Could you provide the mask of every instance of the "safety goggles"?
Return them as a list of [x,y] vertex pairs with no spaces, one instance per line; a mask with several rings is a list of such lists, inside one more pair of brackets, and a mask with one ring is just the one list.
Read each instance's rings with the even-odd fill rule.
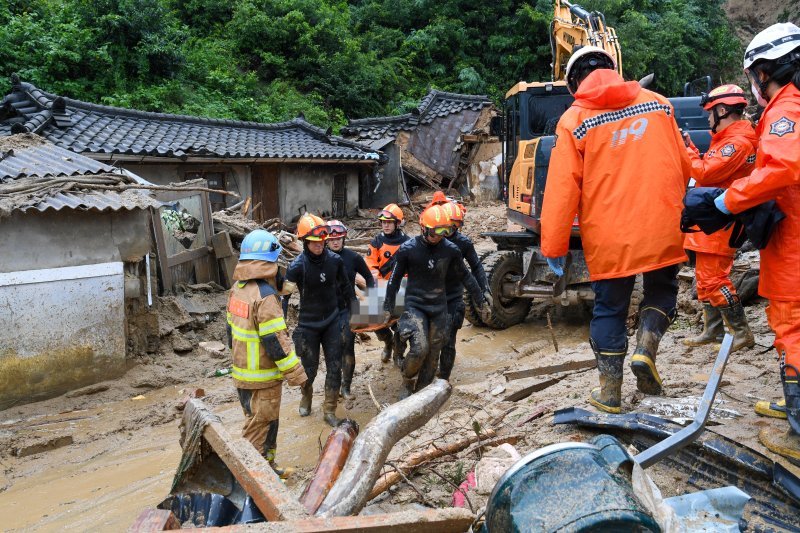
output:
[[322,239],[326,238],[330,233],[328,227],[325,225],[319,225],[310,229],[304,238],[309,238],[309,237],[313,238]]
[[333,225],[328,225],[329,233],[330,238],[336,238],[346,236],[347,232],[347,229],[344,225],[337,224]]
[[445,226],[439,226],[432,228],[426,228],[428,232],[439,236],[448,237],[454,234],[456,228],[452,225]]
[[385,210],[382,210],[379,215],[378,218],[381,220],[392,221],[397,222],[397,218],[394,214],[389,211]]

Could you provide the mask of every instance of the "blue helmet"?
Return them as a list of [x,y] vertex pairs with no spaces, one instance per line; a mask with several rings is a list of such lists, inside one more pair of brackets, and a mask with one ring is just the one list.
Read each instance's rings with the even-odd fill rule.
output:
[[275,262],[278,258],[282,249],[277,238],[271,233],[265,230],[254,230],[244,237],[242,242],[239,260],[260,260],[270,262]]

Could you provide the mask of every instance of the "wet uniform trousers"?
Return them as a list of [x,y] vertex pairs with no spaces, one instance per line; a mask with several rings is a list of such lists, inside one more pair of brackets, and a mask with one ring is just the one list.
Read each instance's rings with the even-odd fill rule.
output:
[[[440,378],[449,380],[454,364],[456,353],[456,343],[458,331],[462,327],[465,314],[465,302],[463,296],[463,285],[460,279],[447,277],[446,288],[448,323],[445,343],[441,351],[438,374]],[[447,239],[456,245],[469,266],[482,292],[488,292],[488,287],[486,275],[471,240],[460,232],[457,232]]]
[[[624,355],[627,351],[627,335],[626,320],[636,276],[630,276],[600,280],[591,283],[595,296],[593,315],[590,325],[590,338],[596,349],[605,353]],[[671,319],[676,307],[678,287],[677,276],[680,265],[671,265],[642,274],[644,295],[639,309],[654,308],[659,310]]]
[[297,285],[300,296],[300,309],[298,323],[292,336],[296,351],[300,357],[310,385],[314,382],[319,366],[320,346],[324,352],[326,367],[325,391],[338,391],[341,383],[342,350],[343,344],[342,334],[343,322],[340,311],[340,301],[350,301],[354,298],[352,286],[350,286],[345,272],[343,259],[325,248],[322,254],[315,256],[306,250],[292,262],[287,271],[286,280]]
[[[348,384],[352,381],[355,365],[355,335],[350,328],[351,302],[343,299],[340,303],[340,319],[343,325],[342,330],[342,344],[343,348],[342,365],[343,381]],[[354,291],[356,274],[360,274],[364,278],[367,288],[375,287],[375,281],[363,257],[349,249],[343,248],[338,254],[343,259],[345,272],[349,285]]]
[[428,244],[421,235],[404,243],[395,254],[395,264],[390,278],[383,310],[391,312],[394,308],[396,295],[403,277],[408,274],[405,301],[405,310],[398,323],[401,340],[411,345],[402,366],[402,372],[405,379],[410,380],[417,376],[416,391],[431,383],[435,375],[441,350],[446,340],[448,319],[445,287],[448,276],[461,282],[468,290],[476,305],[482,305],[484,298],[477,282],[465,267],[461,253],[456,245],[445,239],[434,245]]
[[[410,239],[402,230],[397,229],[392,234],[388,235],[381,233],[374,237],[369,244],[365,260],[375,280],[381,279],[388,280],[394,265],[394,254],[401,245]],[[386,345],[392,345],[395,352],[402,352],[401,342],[395,325],[374,331],[377,338]]]

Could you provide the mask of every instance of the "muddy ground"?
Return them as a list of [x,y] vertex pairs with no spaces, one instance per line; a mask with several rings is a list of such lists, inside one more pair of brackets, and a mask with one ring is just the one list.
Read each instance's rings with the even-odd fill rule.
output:
[[[42,402],[15,406],[0,413],[0,510],[4,530],[124,530],[143,509],[154,507],[167,495],[180,455],[178,436],[179,403],[186,390],[204,388],[207,401],[232,433],[238,433],[242,415],[230,377],[207,377],[217,369],[229,366],[227,356],[200,349],[198,342],[223,340],[225,294],[209,286],[196,286],[161,302],[161,349],[157,355],[132,361],[124,377]],[[593,433],[569,426],[553,426],[552,410],[574,405],[591,410],[584,398],[597,381],[596,370],[572,372],[552,386],[514,403],[502,399],[528,380],[506,382],[503,372],[593,357],[588,344],[588,317],[551,310],[558,353],[541,312],[509,330],[495,331],[466,325],[459,334],[458,355],[452,381],[455,391],[443,410],[424,427],[398,443],[389,460],[434,442],[439,444],[493,429],[510,436],[521,455],[550,443],[587,440]],[[756,400],[781,398],[773,340],[764,316],[765,301],[755,300],[745,309],[758,343],[755,348],[735,354],[727,368],[719,398],[735,417],[719,420],[709,429],[770,455],[757,441],[759,428],[786,423],[757,417],[750,409]],[[690,281],[682,281],[680,316],[663,340],[657,363],[665,383],[665,398],[655,400],[655,404],[701,395],[715,356],[713,348],[685,349],[680,340],[699,331],[699,305],[691,299]],[[278,463],[298,468],[286,484],[299,495],[330,429],[321,420],[323,374],[316,379],[312,417],[300,418],[297,413],[299,390],[285,387],[278,450]],[[454,489],[476,466],[479,452],[467,450],[420,468],[411,478],[414,487],[402,483],[372,503],[382,510],[401,505],[450,506]],[[380,405],[394,402],[400,390],[399,370],[380,362],[381,344],[372,336],[357,343],[357,365],[353,388],[357,399],[340,405],[338,414],[356,419],[363,427],[377,411],[368,388]],[[470,206],[466,229],[481,251],[493,248],[478,232],[506,229],[503,205]],[[658,466],[649,471],[666,497],[694,489],[672,471]],[[624,410],[653,410],[654,400],[636,392],[634,376],[625,370]],[[468,504],[479,509],[487,497],[470,491]],[[546,414],[529,422],[524,421],[543,407]],[[369,226],[369,220],[351,222]]]

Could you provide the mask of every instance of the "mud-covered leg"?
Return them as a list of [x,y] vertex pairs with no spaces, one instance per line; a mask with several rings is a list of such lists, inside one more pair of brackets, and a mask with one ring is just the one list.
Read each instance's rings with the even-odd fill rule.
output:
[[296,353],[300,358],[308,379],[306,383],[301,389],[301,398],[298,409],[300,416],[309,416],[311,411],[313,388],[313,383],[317,374],[319,366],[320,335],[316,330],[298,325],[295,329],[292,337]]
[[323,408],[323,415],[325,422],[334,427],[340,422],[336,415],[336,411],[340,386],[342,377],[342,353],[343,349],[342,340],[342,321],[334,321],[323,331],[321,340],[325,358],[326,369],[325,390],[325,400]]
[[399,399],[404,399],[413,393],[415,381],[430,350],[427,331],[428,327],[427,316],[419,310],[412,308],[407,308],[398,322],[400,335],[409,346],[408,353],[403,362],[402,372],[403,378],[403,386]]
[[384,347],[382,352],[381,359],[382,363],[386,363],[392,358],[393,338],[394,334],[390,327],[385,328],[374,331],[377,338],[384,343]]
[[448,319],[446,311],[444,309],[440,312],[431,313],[428,317],[428,329],[429,349],[419,373],[415,389],[416,392],[430,384],[434,379],[439,363],[440,354],[445,343],[448,329]]
[[342,396],[346,399],[351,399],[354,397],[351,391],[351,387],[355,366],[355,335],[351,330],[349,326],[349,317],[342,330],[343,345],[342,368],[342,383],[340,391]]
[[449,380],[454,365],[456,354],[456,345],[458,332],[463,323],[465,312],[465,305],[462,299],[448,307],[448,320],[446,336],[446,341],[443,345],[439,359],[439,367],[438,376],[443,379]]

